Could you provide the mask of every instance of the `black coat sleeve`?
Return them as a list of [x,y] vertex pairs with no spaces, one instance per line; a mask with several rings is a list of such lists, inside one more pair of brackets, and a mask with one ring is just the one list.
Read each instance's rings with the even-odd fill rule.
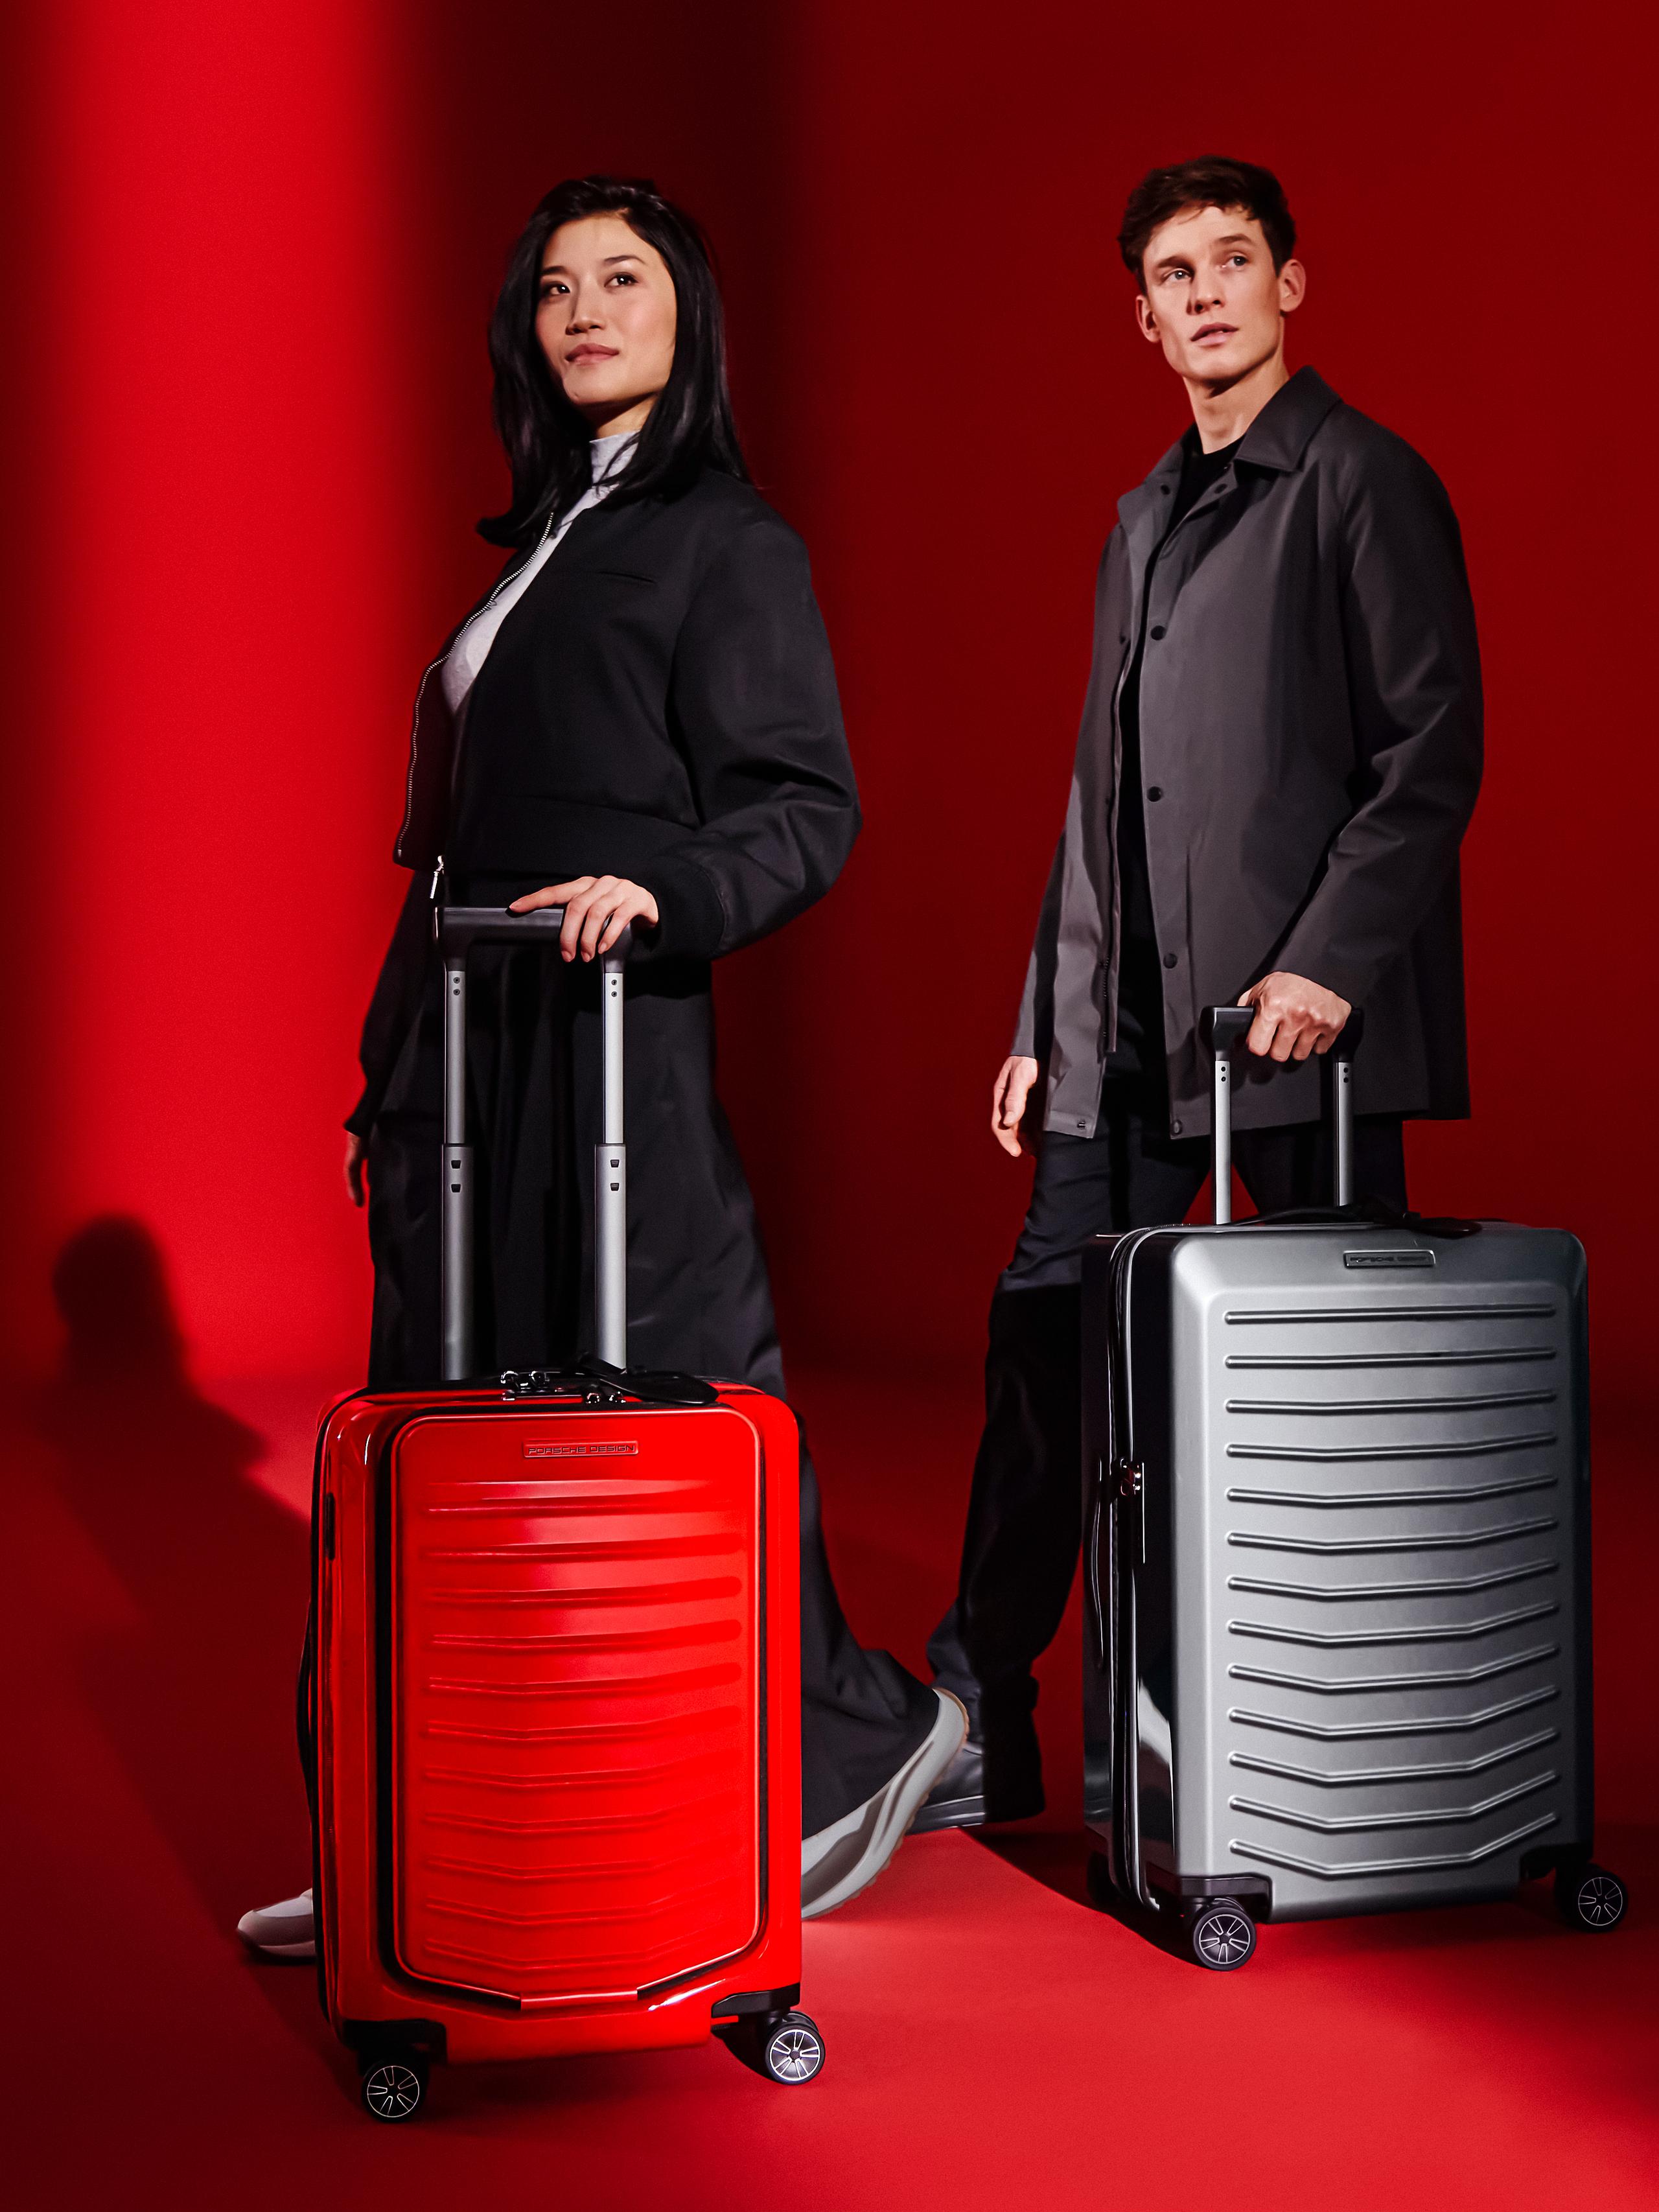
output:
[[812,591],[805,549],[798,536],[776,517],[763,515],[744,524],[714,559],[697,586],[677,641],[669,705],[672,728],[688,763],[702,826],[653,861],[640,878],[658,901],[661,919],[654,949],[659,955],[708,960],[775,931],[822,896],[839,874],[859,831],[860,812],[829,644]]
[[410,1032],[419,1019],[427,976],[433,959],[432,910],[428,878],[418,870],[411,878],[365,1018],[359,1048],[365,1088],[343,1126],[366,1139],[381,1105],[398,1057]]
[[1355,809],[1330,844],[1322,876],[1272,963],[1276,969],[1308,976],[1360,1005],[1379,975],[1403,953],[1449,879],[1480,782],[1483,751],[1482,693],[1474,618],[1455,515],[1439,478],[1403,441],[1390,438],[1358,468],[1343,510],[1343,628],[1356,745]]

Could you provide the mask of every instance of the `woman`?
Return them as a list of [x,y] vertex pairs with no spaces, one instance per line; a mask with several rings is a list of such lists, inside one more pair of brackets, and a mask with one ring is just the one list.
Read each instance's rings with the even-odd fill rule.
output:
[[[479,1365],[552,1366],[592,1342],[590,1224],[575,1167],[599,1139],[597,958],[629,925],[629,1362],[744,1380],[782,1395],[785,1382],[752,1203],[714,1088],[710,962],[782,926],[830,889],[860,823],[830,657],[800,541],[750,487],[729,411],[720,297],[697,228],[647,184],[594,177],[562,184],[541,202],[514,251],[491,324],[495,417],[512,466],[512,505],[482,533],[514,550],[501,578],[425,673],[416,701],[405,817],[395,857],[416,874],[364,1027],[364,1094],[347,1124],[346,1179],[356,1203],[368,1202],[375,1285],[369,1388],[428,1387],[439,1375],[437,1194],[441,1010],[428,901],[438,872],[459,902],[566,908],[557,960],[520,949],[475,955],[468,1069],[483,1182],[477,1207]],[[966,1717],[953,1698],[923,1687],[885,1653],[861,1651],[845,1625],[823,1553],[814,1473],[802,1453],[803,1912],[828,1911],[875,1879],[963,1737]],[[255,1948],[295,1954],[309,1948],[309,1897],[245,1917],[241,1932]]]

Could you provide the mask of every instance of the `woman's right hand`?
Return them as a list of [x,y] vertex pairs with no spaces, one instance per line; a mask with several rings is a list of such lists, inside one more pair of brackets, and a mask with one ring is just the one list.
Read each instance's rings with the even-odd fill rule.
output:
[[356,1133],[348,1130],[343,1165],[345,1182],[352,1204],[359,1209],[366,1203],[365,1173],[367,1150],[364,1141]]
[[1010,1156],[1018,1158],[1023,1147],[1021,1125],[1031,1089],[1040,1072],[1036,1058],[1014,1054],[1005,1061],[994,1084],[992,1130],[996,1141]]
[[629,879],[606,875],[581,877],[526,895],[512,902],[507,911],[520,915],[555,905],[566,909],[560,935],[561,956],[568,963],[579,955],[585,963],[610,951],[625,927],[638,921],[654,929],[659,923],[659,906],[653,893]]

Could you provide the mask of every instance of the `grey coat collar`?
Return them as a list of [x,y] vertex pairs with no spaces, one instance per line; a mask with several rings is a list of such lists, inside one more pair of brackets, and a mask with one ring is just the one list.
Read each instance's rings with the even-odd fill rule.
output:
[[[1255,417],[1240,446],[1237,461],[1284,472],[1297,470],[1315,433],[1341,400],[1311,367],[1297,371]],[[1172,496],[1182,474],[1185,438],[1177,440],[1165,453],[1143,483],[1122,496],[1117,506],[1125,532],[1133,537],[1138,522],[1149,516],[1163,497]]]
[[1297,371],[1259,413],[1250,425],[1239,448],[1238,461],[1285,472],[1299,467],[1307,446],[1328,414],[1340,404],[1340,396],[1309,366]]

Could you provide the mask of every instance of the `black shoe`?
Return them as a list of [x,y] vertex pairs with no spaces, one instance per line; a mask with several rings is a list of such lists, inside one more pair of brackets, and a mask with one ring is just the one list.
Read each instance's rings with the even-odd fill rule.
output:
[[996,1713],[988,1728],[982,1711],[979,1727],[987,1733],[972,1732],[926,1800],[912,1824],[912,1834],[1034,1818],[1045,1809],[1039,1743],[1028,1705],[1017,1701]]
[[912,1823],[911,1832],[916,1834],[951,1828],[983,1825],[986,1816],[983,1783],[983,1746],[969,1737],[926,1800]]

